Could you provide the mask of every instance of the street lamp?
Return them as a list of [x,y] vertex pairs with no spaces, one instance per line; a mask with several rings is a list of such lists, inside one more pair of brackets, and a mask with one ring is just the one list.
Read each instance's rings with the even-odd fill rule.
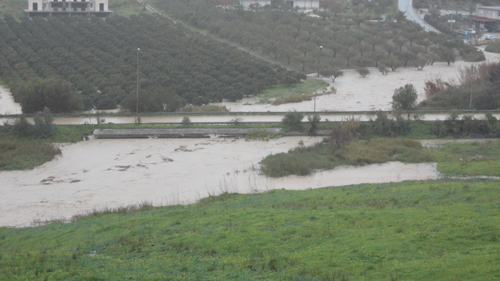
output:
[[[475,79],[476,67],[473,63],[470,67],[470,74],[471,78],[470,85],[470,101],[469,110],[471,110],[472,104],[472,94],[473,84]],[[479,49],[478,50],[479,52]]]
[[[321,51],[323,48],[323,46],[320,46],[319,53],[317,61],[317,77],[319,77],[319,63],[321,55]],[[316,110],[316,92],[314,95],[314,113]]]
[[140,48],[137,48],[137,63],[136,67],[137,75],[136,94],[136,114],[138,114],[138,101],[139,85],[139,69],[138,71],[139,63],[139,54]]
[[317,62],[317,77],[319,77],[319,63],[321,55],[321,51],[323,48],[323,46],[320,46],[319,48],[319,52]]

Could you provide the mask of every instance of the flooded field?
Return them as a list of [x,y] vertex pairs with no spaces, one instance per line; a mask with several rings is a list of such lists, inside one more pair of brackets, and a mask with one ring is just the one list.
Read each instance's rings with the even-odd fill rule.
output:
[[22,112],[20,104],[15,102],[9,90],[9,89],[0,86],[0,114],[5,114],[3,115],[12,114],[22,114]]
[[434,163],[415,164],[404,164],[397,162],[359,167],[343,167],[330,171],[319,172],[307,177],[292,176],[278,179],[268,178],[260,175],[256,169],[260,160],[271,153],[285,152],[297,145],[301,139],[306,146],[320,141],[320,138],[302,137],[289,137],[266,142],[258,141],[247,142],[242,139],[158,139],[94,140],[72,144],[61,145],[62,156],[33,170],[26,171],[0,172],[0,226],[28,226],[39,220],[65,218],[97,208],[108,207],[115,207],[149,201],[155,205],[182,204],[193,203],[201,198],[226,192],[250,193],[282,188],[294,190],[365,183],[374,183],[432,179],[439,177]]

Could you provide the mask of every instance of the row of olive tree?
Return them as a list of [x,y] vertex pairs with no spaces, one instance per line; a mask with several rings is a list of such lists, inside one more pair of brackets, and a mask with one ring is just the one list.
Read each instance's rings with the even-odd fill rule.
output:
[[[165,110],[172,111],[188,103],[198,105],[222,101],[222,99],[237,100],[244,96],[253,95],[278,84],[294,85],[306,76],[265,62],[235,48],[199,34],[160,16],[145,15],[128,18],[116,16],[104,20],[81,17],[55,17],[27,19],[18,23],[12,16],[6,15],[0,25],[0,78],[10,86],[16,100],[26,104],[42,102],[38,107],[48,106],[54,112],[75,110],[82,108],[96,107],[100,109],[115,108],[118,104],[131,109],[131,102],[136,93],[138,81],[141,97],[140,110]],[[65,88],[70,87],[73,94],[61,101],[46,101],[47,95],[28,97],[25,93],[43,91],[43,85],[34,90],[33,84],[40,84],[40,81],[67,81]],[[27,111],[36,111],[40,108],[31,109],[27,104]]]

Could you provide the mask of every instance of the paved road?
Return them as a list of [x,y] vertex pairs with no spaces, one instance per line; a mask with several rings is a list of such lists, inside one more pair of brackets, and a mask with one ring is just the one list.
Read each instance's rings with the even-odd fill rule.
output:
[[433,31],[437,33],[441,33],[439,31],[433,27],[423,20],[420,16],[413,8],[412,1],[414,0],[398,0],[398,7],[400,11],[406,12],[406,18],[411,21],[415,22],[419,24],[423,27],[425,31]]
[[[239,114],[217,115],[191,115],[187,114],[193,124],[223,124],[246,123],[280,123],[286,113],[255,115],[251,113],[243,115]],[[343,113],[339,114],[324,112],[325,113],[318,112],[321,117],[321,121],[341,121],[353,117],[362,121],[367,121],[371,119],[375,119],[374,115],[355,113]],[[142,116],[140,121],[144,124],[181,124],[183,116],[177,115],[166,115],[164,116]],[[89,116],[87,117],[55,117],[54,123],[60,125],[98,124],[96,116]],[[125,124],[134,124],[136,118],[132,116],[105,116],[100,118],[102,123]],[[424,121],[445,120],[450,114],[419,114]],[[0,126],[6,123],[13,124],[15,118],[0,118]],[[465,114],[472,115],[477,119],[484,119],[484,113],[478,114]],[[500,113],[494,113],[493,116],[500,120]],[[312,112],[304,113],[305,116],[313,114]],[[33,123],[32,118],[27,118],[29,122]],[[304,117],[303,122],[307,122],[307,118]]]

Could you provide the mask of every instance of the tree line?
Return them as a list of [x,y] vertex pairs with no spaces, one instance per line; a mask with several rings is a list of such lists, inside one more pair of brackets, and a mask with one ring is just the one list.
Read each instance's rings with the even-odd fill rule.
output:
[[372,1],[352,1],[352,5],[335,1],[327,2],[325,8],[317,10],[312,14],[306,14],[297,9],[270,7],[257,8],[253,10],[235,9],[226,9],[218,7],[210,1],[200,0],[183,1],[178,0],[157,1],[156,5],[165,10],[173,17],[203,29],[218,37],[229,40],[256,52],[259,52],[282,63],[303,72],[317,72],[332,73],[335,69],[367,67],[387,67],[394,70],[400,67],[414,66],[420,69],[437,61],[454,62],[459,54],[468,54],[472,50],[455,35],[426,32],[417,24],[406,20],[404,13],[394,11],[393,2],[384,0]]

